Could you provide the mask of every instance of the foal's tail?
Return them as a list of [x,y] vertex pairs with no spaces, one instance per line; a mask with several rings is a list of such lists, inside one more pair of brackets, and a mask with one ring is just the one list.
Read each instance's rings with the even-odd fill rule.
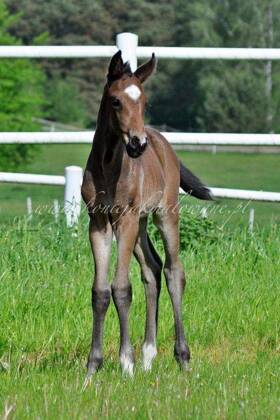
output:
[[199,199],[206,200],[213,200],[213,198],[209,189],[200,181],[198,177],[197,177],[188,169],[183,165],[181,161],[180,162],[180,186],[186,193]]

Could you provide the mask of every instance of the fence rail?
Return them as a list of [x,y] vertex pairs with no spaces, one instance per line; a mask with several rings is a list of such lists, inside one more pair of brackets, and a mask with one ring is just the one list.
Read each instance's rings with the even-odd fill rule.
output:
[[111,45],[113,46],[0,46],[0,57],[3,58],[107,58],[112,56],[117,50],[117,46]]
[[47,175],[36,174],[16,173],[4,172],[0,172],[0,182],[7,183],[23,183],[32,184],[49,185],[53,185],[64,186],[65,184],[65,176]]
[[[135,51],[137,58],[149,58],[153,52],[159,59],[202,59],[215,60],[219,59],[228,60],[280,60],[280,49],[276,48],[206,48],[184,47],[162,47],[136,46]],[[109,58],[117,51],[118,47],[114,45],[104,46],[78,46],[0,46],[0,57],[3,58]]]
[[215,198],[225,198],[236,199],[257,201],[276,202],[280,202],[280,193],[276,192],[255,191],[253,190],[230,189],[224,188],[210,188],[212,193]]
[[[200,133],[162,132],[162,133],[172,145],[238,145],[261,146],[280,146],[280,134],[259,134],[215,133]],[[84,143],[91,143],[94,135],[94,131],[80,131],[76,132],[70,131],[72,132],[0,132],[0,144],[15,144],[19,143],[32,144],[44,144],[48,143],[53,144],[60,144],[75,143],[79,144]]]
[[[80,202],[80,194],[79,190],[82,182],[82,168],[73,166],[65,168],[65,176],[46,175],[36,174],[14,173],[0,172],[0,182],[13,183],[21,183],[45,185],[64,186],[69,189],[72,184],[72,189],[65,199],[66,202],[72,202],[74,197],[75,203]],[[218,188],[209,188],[215,198],[225,198],[238,199],[262,201],[275,202],[280,202],[280,193],[274,192],[268,192],[236,189]],[[73,192],[73,185],[75,185],[75,190],[77,190],[75,194]],[[181,188],[179,193],[185,194]]]

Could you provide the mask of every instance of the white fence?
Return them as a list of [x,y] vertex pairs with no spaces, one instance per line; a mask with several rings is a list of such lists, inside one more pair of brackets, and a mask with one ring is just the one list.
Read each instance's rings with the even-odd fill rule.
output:
[[[235,145],[258,146],[280,146],[280,134],[259,134],[213,133],[197,133],[175,132],[162,132],[162,133],[172,145]],[[91,143],[94,135],[94,131],[82,131],[76,132],[70,131],[68,132],[0,132],[0,144],[15,144],[19,143],[28,144],[43,144],[47,143],[54,144],[74,144]]]
[[[69,211],[71,210],[69,206],[72,202],[72,198],[75,197],[75,203],[80,206],[80,192],[77,186],[81,187],[82,179],[82,168],[75,166],[70,166],[65,168],[65,176],[48,175],[34,174],[16,173],[0,172],[0,182],[7,183],[17,183],[46,185],[61,186],[65,186],[65,205],[69,207]],[[257,201],[280,202],[280,193],[248,190],[220,188],[213,188],[210,189],[214,197],[219,198],[223,198],[240,199]],[[180,193],[184,194],[184,190],[180,190]]]
[[134,34],[119,34],[119,39],[117,39],[118,46],[110,45],[112,46],[0,46],[0,58],[110,58],[118,49],[121,49],[122,36],[126,35],[125,44],[128,41],[133,44],[133,51],[138,58],[150,58],[153,51],[159,59],[206,59],[211,60],[215,59],[230,60],[280,60],[280,49],[266,48],[205,48],[183,47],[151,47],[137,46],[138,41]]
[[[146,47],[138,46],[138,36],[130,33],[117,34],[116,45],[106,46],[0,46],[0,58],[18,58],[22,57],[37,58],[96,58],[111,57],[118,49],[122,50],[123,59],[130,62],[133,71],[137,66],[137,58],[148,58],[154,52],[159,59],[199,59],[248,60],[280,60],[280,49],[248,48],[198,48],[176,47]],[[80,187],[82,176],[82,168],[72,166],[65,169],[65,176],[36,175],[9,173],[0,172],[0,182],[10,182],[29,183],[49,185],[65,185],[65,210],[68,225],[73,225],[78,219],[80,213],[81,199]],[[168,132],[163,134],[173,145],[253,145],[280,146],[280,135],[274,134],[240,134],[218,133],[172,133]],[[81,131],[83,132],[67,132],[33,133],[0,132],[0,144],[27,143],[92,143],[93,132]],[[280,202],[280,193],[218,188],[211,188],[212,194],[216,197],[221,197],[251,200]]]

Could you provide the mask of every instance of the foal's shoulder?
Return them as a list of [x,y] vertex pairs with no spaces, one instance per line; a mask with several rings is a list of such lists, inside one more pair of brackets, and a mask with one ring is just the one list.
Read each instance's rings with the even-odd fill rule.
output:
[[148,126],[149,127],[145,127],[145,130],[150,143],[157,154],[159,154],[167,158],[172,160],[177,161],[177,157],[172,147],[166,138],[157,130],[153,128]]
[[148,126],[146,126],[145,129],[147,135],[150,141],[151,141],[156,144],[157,143],[162,145],[165,144],[169,144],[166,138],[156,129],[152,127]]

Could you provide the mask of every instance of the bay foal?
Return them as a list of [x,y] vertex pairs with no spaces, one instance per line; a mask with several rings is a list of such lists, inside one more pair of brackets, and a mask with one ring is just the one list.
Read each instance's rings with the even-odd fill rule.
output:
[[[141,277],[144,284],[147,308],[145,334],[143,349],[143,368],[149,370],[157,353],[156,342],[158,310],[158,303],[161,285],[162,263],[147,234],[147,218],[149,213],[153,213],[153,219],[161,234],[164,244],[166,259],[164,265],[164,272],[174,313],[175,333],[174,354],[180,366],[186,368],[190,358],[190,352],[186,342],[182,320],[182,297],[185,285],[184,271],[179,260],[178,205],[179,186],[194,196],[204,199],[210,199],[209,191],[198,179],[180,163],[168,142],[158,131],[144,126],[144,112],[146,99],[142,85],[155,69],[156,61],[154,56],[132,74],[129,63],[123,63],[120,50],[112,58],[109,69],[99,112],[96,131],[84,175],[82,190],[82,195],[88,209],[90,219],[89,234],[94,260],[95,273],[92,292],[93,324],[92,342],[87,367],[87,379],[101,367],[103,359],[102,350],[103,326],[106,313],[112,296],[118,314],[120,326],[120,360],[122,371],[132,375],[134,367],[134,352],[130,341],[128,327],[128,318],[132,297],[132,290],[129,278],[129,266],[133,252],[141,268]],[[111,287],[108,279],[108,275],[112,238],[114,232],[117,242],[117,265],[115,275]]]

